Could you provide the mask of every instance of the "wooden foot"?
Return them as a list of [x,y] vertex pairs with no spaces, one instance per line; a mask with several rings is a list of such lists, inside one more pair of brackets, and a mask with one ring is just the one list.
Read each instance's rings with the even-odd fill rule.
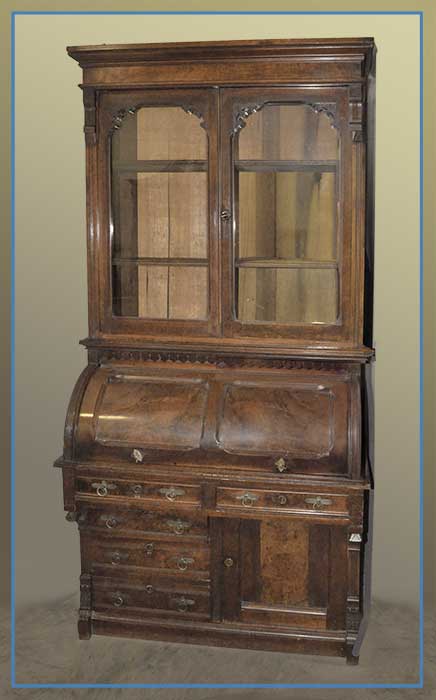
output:
[[80,640],[88,640],[92,637],[91,627],[91,623],[90,619],[79,619],[78,624],[78,635]]
[[346,659],[347,665],[358,665],[359,663],[359,656],[354,656],[350,651],[347,655]]

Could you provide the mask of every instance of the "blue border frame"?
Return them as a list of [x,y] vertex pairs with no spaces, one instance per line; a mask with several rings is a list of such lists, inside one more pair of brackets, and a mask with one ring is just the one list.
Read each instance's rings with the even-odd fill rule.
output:
[[[423,127],[424,123],[423,104],[424,87],[423,80],[423,66],[424,12],[419,11],[169,11],[15,11],[11,13],[11,227],[12,231],[11,250],[11,423],[11,675],[11,688],[211,688],[254,688],[298,688],[399,688],[422,689],[424,685],[423,563],[423,209],[424,205],[423,192]],[[419,435],[420,513],[420,564],[419,568],[420,580],[420,663],[419,667],[420,681],[414,684],[272,684],[235,683],[211,684],[204,683],[182,684],[135,683],[119,684],[102,683],[88,684],[59,684],[55,683],[39,684],[16,683],[15,676],[15,489],[15,17],[20,15],[182,15],[186,16],[201,15],[414,15],[420,17],[420,174],[419,191],[420,207],[419,220],[420,238],[419,242],[420,262],[419,310],[420,330],[419,355],[420,359],[419,378],[420,387],[419,406],[420,429]]]

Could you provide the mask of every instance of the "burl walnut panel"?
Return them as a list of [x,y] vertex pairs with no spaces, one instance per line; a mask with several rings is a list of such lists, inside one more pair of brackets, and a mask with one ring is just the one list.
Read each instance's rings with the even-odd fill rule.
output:
[[334,426],[336,405],[343,397],[345,387],[340,387],[335,394],[322,386],[301,386],[297,384],[291,388],[285,388],[280,385],[263,387],[237,384],[225,387],[222,415],[218,431],[218,442],[226,452],[244,453],[271,452],[318,458],[329,455],[333,447],[335,435]]
[[207,398],[208,386],[199,379],[178,380],[170,381],[163,378],[158,382],[148,377],[111,376],[97,399],[98,409],[96,416],[95,438],[97,442],[114,445],[121,444],[137,446],[189,449],[199,447]]

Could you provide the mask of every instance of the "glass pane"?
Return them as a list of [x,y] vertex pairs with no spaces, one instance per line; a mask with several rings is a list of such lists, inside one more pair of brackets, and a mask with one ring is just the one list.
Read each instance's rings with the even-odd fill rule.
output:
[[235,250],[236,312],[238,320],[277,323],[334,323],[338,317],[338,307],[340,243],[338,239],[338,173],[339,141],[337,131],[326,114],[303,104],[268,104],[248,117],[234,143],[235,171],[235,209],[237,213]]
[[[178,107],[143,107],[126,115],[121,124],[112,137],[112,216],[113,314],[159,319],[206,319],[208,315],[208,187],[207,161],[208,151],[207,135],[198,118]],[[190,270],[190,263],[198,266]]]
[[208,271],[206,266],[159,265],[130,263],[113,265],[113,304],[114,314],[118,316],[135,316],[152,319],[184,319],[203,320],[207,318],[208,304]]
[[303,104],[285,105],[267,104],[260,110],[249,117],[246,122],[246,126],[241,130],[239,138],[239,159],[272,160],[336,160],[338,152],[338,138],[336,130],[325,113],[315,111],[312,107]]
[[334,323],[338,315],[338,271],[334,268],[295,268],[241,267],[237,271],[238,293],[238,318],[246,322],[259,321],[277,323]]
[[336,210],[335,177],[334,173],[314,171],[310,172],[239,172],[239,258],[336,260]]

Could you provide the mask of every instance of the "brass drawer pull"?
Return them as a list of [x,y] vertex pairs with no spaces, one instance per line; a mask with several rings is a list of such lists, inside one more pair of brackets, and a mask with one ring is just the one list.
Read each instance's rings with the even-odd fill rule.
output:
[[250,493],[244,493],[244,494],[236,496],[236,499],[241,501],[242,505],[246,507],[251,506],[258,500],[258,496],[255,495]]
[[134,449],[131,454],[131,456],[135,461],[137,463],[142,463],[145,455],[144,452],[138,449]]
[[284,494],[273,494],[272,498],[273,502],[280,506],[282,506],[287,505],[288,501],[288,497]]
[[230,568],[233,567],[234,563],[234,560],[230,557],[228,557],[224,559],[223,563],[226,568]]
[[176,606],[177,610],[181,612],[185,612],[191,607],[195,605],[195,601],[191,599],[186,598],[183,596],[181,597],[172,599],[172,604]]
[[181,557],[177,559],[176,564],[177,564],[177,568],[181,571],[186,571],[189,565],[193,564],[195,560],[192,558],[184,556],[181,556]]
[[154,551],[154,543],[147,543],[144,548],[146,556],[152,556],[152,555]]
[[277,459],[274,464],[276,468],[276,470],[280,473],[286,472],[288,468],[285,460],[282,456],[281,458]]
[[113,595],[113,604],[115,607],[119,607],[123,606],[125,601],[121,593],[119,592],[115,592]]
[[110,515],[103,515],[99,518],[105,523],[105,526],[109,529],[113,529],[117,527],[117,526],[122,522],[115,517],[116,516]]
[[116,490],[117,488],[116,484],[110,483],[105,482],[107,481],[104,481],[100,482],[95,482],[91,484],[92,488],[96,489],[96,492],[98,496],[103,497],[107,495],[110,490]]
[[128,553],[122,553],[118,551],[113,551],[115,552],[110,552],[108,553],[111,559],[111,564],[115,565],[119,564],[122,560],[124,560],[128,558]]
[[139,498],[142,495],[143,491],[143,486],[140,484],[130,485],[129,489],[132,494],[135,498]]
[[323,507],[323,506],[327,506],[332,504],[332,500],[330,499],[323,498],[319,496],[316,497],[306,498],[305,501],[308,505],[312,505],[314,509],[319,509]]
[[154,591],[154,587],[150,584],[149,584],[145,586],[145,590],[147,594],[152,594]]
[[167,522],[167,526],[174,531],[175,534],[180,535],[190,528],[190,523],[178,519],[176,520],[168,520]]
[[186,493],[184,489],[180,488],[172,487],[164,488],[166,487],[159,489],[159,493],[164,496],[170,501],[174,501],[178,496],[182,496]]

